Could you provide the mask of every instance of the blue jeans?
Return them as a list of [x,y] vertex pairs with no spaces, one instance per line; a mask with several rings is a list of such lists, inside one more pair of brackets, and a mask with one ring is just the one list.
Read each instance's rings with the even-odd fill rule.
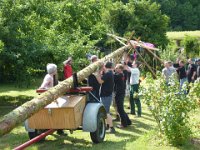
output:
[[106,110],[106,113],[109,114],[110,112],[110,108],[112,101],[112,93],[110,96],[102,97],[100,97],[100,99],[104,106]]
[[185,95],[187,92],[186,88],[185,90],[182,90],[183,85],[186,81],[187,83],[187,78],[182,78],[184,79],[180,79],[180,92],[182,92],[183,91]]

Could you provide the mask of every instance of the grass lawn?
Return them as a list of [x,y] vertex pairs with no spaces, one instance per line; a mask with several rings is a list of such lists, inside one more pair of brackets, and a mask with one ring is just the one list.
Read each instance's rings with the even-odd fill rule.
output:
[[200,31],[178,31],[176,32],[167,32],[167,36],[169,39],[176,40],[182,40],[185,36],[186,35],[192,36],[200,38]]
[[13,84],[0,84],[0,96],[2,96],[7,95],[15,97],[21,95],[29,96],[33,96],[33,97],[37,95],[36,90],[40,85],[41,83],[39,82],[42,82],[42,79],[37,79],[37,81],[29,87],[28,88],[26,87],[20,87],[20,88],[16,86],[13,86]]
[[[86,149],[103,150],[101,149],[118,150],[124,149],[131,150],[161,150],[159,149],[166,150],[200,150],[200,145],[193,145],[189,140],[187,144],[180,147],[174,147],[170,145],[160,137],[157,129],[155,121],[152,116],[150,111],[147,108],[145,104],[142,104],[142,117],[137,119],[134,115],[129,115],[132,121],[132,125],[125,129],[116,129],[116,134],[111,134],[107,133],[104,142],[99,144],[93,144],[91,140],[88,132],[84,132],[80,130],[75,131],[72,135],[66,129],[67,136],[59,136],[55,133],[52,135],[47,136],[45,141],[38,143],[34,144],[26,149],[34,150],[38,150],[42,149],[45,150],[66,149],[79,150]],[[16,128],[6,135],[0,138],[0,150],[9,150],[14,148],[27,141],[28,137],[27,133],[24,128],[23,124],[22,124]],[[33,85],[33,86],[27,89],[25,88],[21,89],[14,87],[11,85],[0,85],[0,99],[2,95],[17,96],[23,95],[32,96],[36,95],[35,90],[38,86]],[[196,112],[191,112],[191,122],[195,124],[194,128],[192,129],[194,133],[193,136],[194,137],[200,138],[200,118],[199,116],[200,112],[200,108],[195,111]],[[11,111],[12,111],[13,107],[2,106],[0,100],[0,121],[4,115]],[[126,99],[125,104],[126,112],[131,111],[127,108],[128,106],[128,102]],[[111,111],[114,112],[114,110],[112,107]],[[115,125],[120,122],[115,123]]]
[[[141,118],[137,118],[131,115],[129,115],[133,123],[131,126],[126,129],[116,129],[117,133],[115,134],[111,134],[107,133],[104,142],[99,144],[93,144],[90,138],[89,133],[78,130],[71,134],[67,131],[64,131],[69,135],[65,136],[59,136],[55,133],[52,135],[47,136],[45,141],[40,143],[34,144],[27,149],[34,150],[38,150],[40,149],[45,150],[66,149],[79,150],[85,149],[103,150],[101,149],[118,150],[124,149],[131,150],[161,150],[159,149],[166,150],[196,150],[200,149],[200,147],[192,145],[189,141],[187,144],[180,147],[175,147],[171,146],[162,140],[159,136],[156,128],[156,124],[151,114],[143,103],[143,114]],[[12,149],[28,140],[28,136],[22,124],[8,134],[0,138],[0,150],[6,149],[7,150]],[[193,116],[191,119],[196,123],[200,124],[200,119],[198,116],[200,113],[200,108],[196,112],[192,112]],[[2,106],[0,113],[0,120],[2,116],[12,110],[11,108],[3,108]],[[195,134],[193,135],[200,138],[200,133],[199,128],[194,128]],[[126,113],[130,110],[126,109]],[[127,101],[125,108],[127,108]]]

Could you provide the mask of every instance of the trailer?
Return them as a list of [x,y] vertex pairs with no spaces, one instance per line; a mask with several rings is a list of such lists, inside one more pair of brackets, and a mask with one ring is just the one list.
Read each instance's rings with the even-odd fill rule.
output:
[[[29,136],[30,140],[23,144],[15,148],[15,150],[20,150],[25,148],[32,144],[45,139],[46,136],[53,133],[54,131],[61,130],[69,130],[71,134],[76,130],[82,130],[90,133],[90,136],[93,143],[98,143],[103,142],[105,137],[106,129],[105,119],[107,118],[106,111],[102,103],[92,93],[92,87],[75,87],[66,92],[66,94],[60,97],[48,105],[43,109],[36,113],[25,121],[25,128]],[[38,89],[36,92],[40,94],[47,90],[42,89]],[[89,99],[89,95],[93,97],[93,100]]]

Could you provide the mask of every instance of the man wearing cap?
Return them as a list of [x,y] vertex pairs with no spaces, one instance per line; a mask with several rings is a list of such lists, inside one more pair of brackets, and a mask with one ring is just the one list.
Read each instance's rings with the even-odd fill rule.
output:
[[[91,74],[88,78],[88,85],[92,87],[93,88],[92,93],[96,98],[100,100],[99,92],[100,88],[100,85],[96,78],[97,77],[93,74]],[[96,55],[92,55],[90,59],[91,61],[91,63],[93,63],[97,61],[98,59],[98,57]],[[95,98],[91,96],[91,95],[89,96],[90,100],[93,100]]]
[[72,69],[72,65],[71,67],[72,63],[72,58],[70,57],[69,56],[67,60],[63,62],[64,66],[64,78],[66,79],[72,76],[73,72]]

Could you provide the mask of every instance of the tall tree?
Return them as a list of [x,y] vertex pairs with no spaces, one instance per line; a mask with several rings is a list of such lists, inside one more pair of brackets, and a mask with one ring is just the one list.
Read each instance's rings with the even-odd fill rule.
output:
[[198,0],[151,0],[158,3],[162,6],[161,7],[162,12],[169,16],[171,21],[170,26],[172,30],[196,30],[200,29],[200,4]]

